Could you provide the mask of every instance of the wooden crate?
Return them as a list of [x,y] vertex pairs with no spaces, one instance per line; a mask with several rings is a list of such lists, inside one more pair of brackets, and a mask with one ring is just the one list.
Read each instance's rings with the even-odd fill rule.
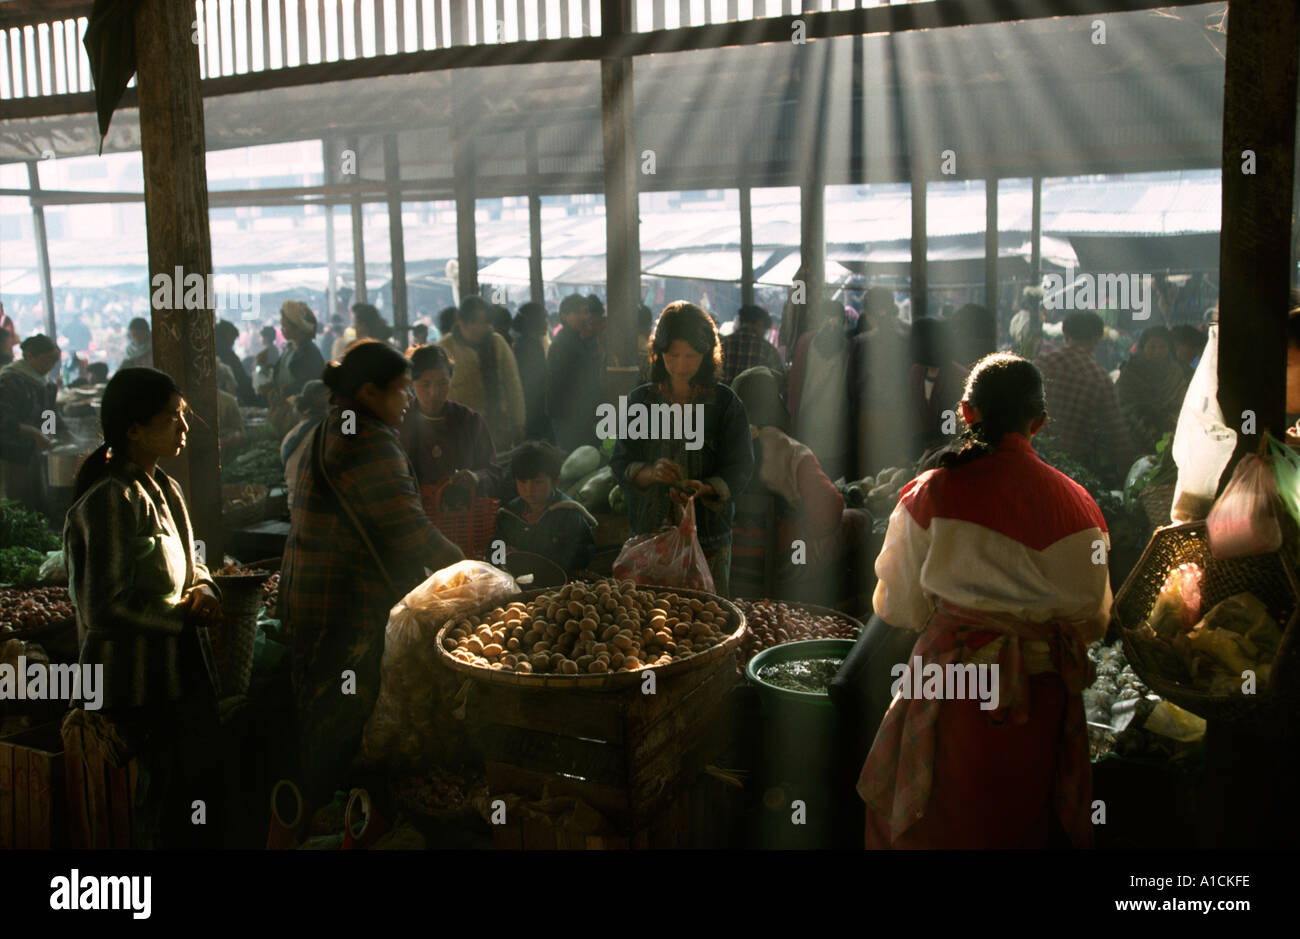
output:
[[494,826],[494,844],[510,848],[678,847],[689,826],[682,795],[698,776],[704,762],[700,745],[737,678],[734,653],[690,671],[659,680],[655,695],[643,694],[639,685],[608,691],[532,689],[478,682],[472,687],[468,712],[485,755],[488,787],[493,796],[512,792],[530,800],[544,796],[577,798],[599,812],[609,824],[596,831],[568,830],[508,817],[506,825]]
[[0,850],[46,850],[65,847],[67,810],[64,782],[64,756],[58,721],[0,739]]
[[71,847],[78,850],[93,849],[128,849],[132,847],[132,819],[137,780],[137,763],[133,759],[124,767],[114,767],[94,748],[87,749],[84,745],[84,731],[78,727],[72,727],[64,737],[68,805],[70,820]]

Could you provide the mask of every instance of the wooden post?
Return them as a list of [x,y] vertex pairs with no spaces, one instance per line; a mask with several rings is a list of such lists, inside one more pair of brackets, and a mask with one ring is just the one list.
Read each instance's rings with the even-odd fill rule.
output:
[[[814,172],[811,178],[801,185],[801,211],[800,256],[806,279],[806,298],[808,311],[816,315],[815,307],[825,296],[825,277],[826,265],[825,242],[825,188],[822,182],[822,173]],[[814,164],[820,162],[815,154],[810,157]]]
[[998,274],[999,232],[998,210],[999,182],[996,174],[990,174],[985,180],[986,211],[985,230],[985,295],[984,306],[997,316],[998,310]]
[[27,167],[31,194],[31,203],[39,273],[41,284],[44,326],[45,334],[57,342],[57,330],[48,247],[47,233],[43,205],[35,198],[40,191],[38,164],[34,161],[28,161]]
[[911,205],[912,221],[911,244],[911,284],[910,289],[912,322],[927,315],[928,271],[927,180],[925,173],[919,165],[913,164],[911,171]]
[[[198,51],[191,39],[192,6],[167,0],[143,0],[134,12],[139,112],[151,289],[154,278],[198,275],[210,285],[212,272],[203,108],[199,82]],[[155,366],[175,378],[196,418],[190,421],[188,445],[180,461],[169,461],[168,471],[177,475],[187,498],[196,539],[204,541],[209,562],[219,566],[222,558],[221,489],[213,310],[209,304],[210,292],[206,291],[203,309],[176,309],[164,304],[153,305],[152,317]]]
[[386,134],[384,140],[385,178],[387,185],[387,206],[389,219],[391,270],[391,292],[393,303],[392,320],[401,348],[405,348],[409,345],[406,272],[401,208],[400,167],[396,134]]
[[527,176],[534,183],[534,188],[529,194],[529,220],[530,246],[529,265],[530,299],[535,302],[545,303],[545,290],[542,255],[541,198],[535,187],[539,169],[536,128],[527,128],[526,135]]
[[[351,197],[351,222],[353,253],[354,277],[355,285],[353,303],[361,303],[368,302],[367,298],[363,208],[360,193],[354,190]],[[360,181],[360,149],[359,138],[353,137],[347,142],[353,158],[353,177],[350,181],[354,186]]]
[[[327,263],[327,275],[326,308],[319,319],[322,330],[327,326],[337,310],[337,255],[333,203],[327,196],[323,204],[325,211],[325,228]],[[338,161],[336,148],[329,138],[322,139],[323,181],[325,185],[337,184]]]
[[467,96],[477,95],[477,87],[469,76],[453,72],[452,79],[453,111],[454,186],[457,215],[458,277],[459,297],[462,303],[466,297],[477,294],[479,288],[477,276],[478,265],[475,208],[475,148],[471,125],[471,103]]
[[[1281,438],[1285,421],[1286,355],[1286,323],[1289,306],[1291,213],[1296,162],[1296,98],[1300,16],[1294,0],[1231,0],[1225,70],[1220,281],[1219,398],[1227,425],[1238,430],[1238,455],[1255,450],[1265,430]],[[1256,434],[1240,433],[1246,410],[1255,413]]]
[[750,185],[742,184],[739,190],[741,281],[740,288],[742,305],[752,305],[754,300],[753,224],[752,219],[752,191]]
[[1032,182],[1032,203],[1031,266],[1031,284],[1035,286],[1041,285],[1042,279],[1042,262],[1041,251],[1042,229],[1042,176],[1034,176]]
[[[608,321],[606,348],[611,364],[630,365],[636,362],[636,313],[641,297],[641,263],[639,237],[638,172],[634,121],[633,62],[628,56],[601,59],[601,82],[605,204],[606,208],[606,276]],[[631,0],[602,0],[602,37],[612,40],[625,33],[631,21]]]

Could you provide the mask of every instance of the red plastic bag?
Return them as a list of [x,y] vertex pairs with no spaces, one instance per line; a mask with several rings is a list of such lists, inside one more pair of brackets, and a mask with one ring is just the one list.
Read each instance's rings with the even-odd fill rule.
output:
[[1212,555],[1217,559],[1228,559],[1276,551],[1282,546],[1283,537],[1278,516],[1280,497],[1276,477],[1269,458],[1249,454],[1242,457],[1223,493],[1215,503],[1207,519],[1207,532]]
[[693,498],[685,504],[681,519],[676,527],[668,527],[652,533],[635,536],[625,543],[612,568],[612,573],[615,578],[652,586],[681,587],[712,593],[715,589],[713,580],[705,555],[697,537]]

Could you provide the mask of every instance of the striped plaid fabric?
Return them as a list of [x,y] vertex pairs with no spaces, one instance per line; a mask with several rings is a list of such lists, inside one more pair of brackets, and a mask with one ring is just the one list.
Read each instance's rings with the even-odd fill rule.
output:
[[[1007,637],[998,655],[999,706],[990,719],[1024,724],[1028,719],[1028,673],[1020,642],[1036,640],[1048,643],[1052,662],[1066,687],[1069,702],[1058,750],[1052,798],[1061,825],[1076,847],[1091,846],[1092,832],[1085,795],[1089,784],[1088,746],[1081,692],[1089,681],[1089,661],[1076,625],[1061,622],[1033,623],[1005,615],[973,611],[940,600],[912,655],[922,657],[922,668],[934,662],[946,673],[948,665],[968,661],[972,653],[996,636]],[[933,778],[937,723],[942,702],[934,699],[906,699],[899,692],[885,717],[860,776],[858,792],[870,807],[889,819],[891,838],[896,841],[911,825],[924,816]],[[902,681],[913,680],[909,670]]]
[[[359,406],[344,402],[331,407],[323,440],[326,471],[365,529],[395,586],[390,587],[347,514],[338,505],[328,483],[318,473],[314,439],[299,466],[295,501],[291,508],[291,528],[282,564],[280,611],[292,644],[292,669],[309,777],[308,785],[333,786],[359,744],[361,732],[377,698],[385,627],[391,607],[425,578],[424,569],[436,570],[461,559],[461,553],[440,534],[424,513],[411,464],[392,429]],[[340,693],[340,676],[344,669],[356,671],[356,694]],[[355,413],[354,433],[343,433],[343,412]]]

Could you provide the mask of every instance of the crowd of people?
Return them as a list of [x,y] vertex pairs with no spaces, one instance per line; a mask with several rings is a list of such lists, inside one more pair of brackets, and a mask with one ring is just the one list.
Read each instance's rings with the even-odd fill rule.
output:
[[[608,467],[625,496],[631,534],[653,533],[694,505],[699,543],[717,593],[730,595],[733,565],[751,565],[754,544],[806,544],[807,563],[782,563],[787,581],[842,571],[817,587],[831,603],[876,572],[874,609],[894,625],[924,633],[924,654],[951,655],[951,638],[983,635],[994,655],[1011,635],[1025,640],[1024,677],[1037,698],[1016,746],[1051,762],[1057,725],[1076,730],[1074,673],[1055,675],[1058,646],[1071,662],[1103,622],[1111,600],[1104,569],[1077,560],[1105,525],[1084,490],[1032,457],[1032,439],[1046,433],[1112,481],[1171,429],[1203,340],[1201,332],[1153,325],[1130,337],[1090,312],[1075,312],[1033,336],[1033,359],[997,349],[998,325],[991,311],[971,304],[942,317],[905,320],[891,290],[873,288],[856,308],[831,299],[782,310],[782,330],[762,307],[743,307],[725,339],[711,315],[688,301],[636,312],[643,369],[626,405],[689,409],[703,417],[697,436],[638,434],[612,440]],[[310,807],[326,804],[339,781],[355,774],[360,737],[377,695],[388,610],[427,575],[464,556],[426,514],[422,486],[491,492],[501,498],[496,537],[577,573],[592,562],[596,518],[558,488],[561,460],[578,447],[598,444],[598,407],[606,402],[606,313],[598,297],[565,297],[553,335],[545,307],[527,303],[513,316],[476,295],[439,314],[437,343],[426,332],[402,349],[373,305],[354,304],[351,328],[335,317],[324,330],[307,304],[290,300],[250,363],[235,350],[238,327],[216,323],[224,447],[241,443],[225,415],[262,402],[281,436],[291,522],[281,566],[280,611],[290,643],[301,777]],[[82,465],[65,528],[67,566],[79,609],[83,660],[108,662],[105,695],[133,748],[160,782],[141,838],[168,840],[156,827],[187,759],[158,728],[215,718],[215,702],[191,628],[221,614],[221,597],[195,549],[183,492],[157,464],[186,446],[187,408],[176,382],[153,368],[147,322],[132,324],[131,355],[102,391],[103,443]],[[904,708],[886,726],[863,770],[860,792],[869,807],[868,844],[928,846],[953,840],[1020,844],[1080,833],[1077,799],[1029,818],[1021,808],[1064,777],[1022,775],[986,819],[958,818],[973,776],[952,767],[989,763],[982,712],[946,709],[921,729],[963,727],[964,737],[943,731],[924,821],[913,824],[911,796],[889,785],[911,746],[900,732]],[[49,435],[58,344],[33,334],[0,375],[0,495],[18,495]],[[920,459],[937,468],[905,486],[878,558],[870,557],[870,514],[847,506],[835,480]],[[1015,611],[988,612],[980,584],[996,580],[1015,596]],[[1097,353],[1104,340],[1131,353],[1110,367]],[[355,672],[355,694],[338,694],[339,674]],[[755,513],[756,497],[771,500],[776,514]],[[1022,307],[1042,303],[1028,291]]]

